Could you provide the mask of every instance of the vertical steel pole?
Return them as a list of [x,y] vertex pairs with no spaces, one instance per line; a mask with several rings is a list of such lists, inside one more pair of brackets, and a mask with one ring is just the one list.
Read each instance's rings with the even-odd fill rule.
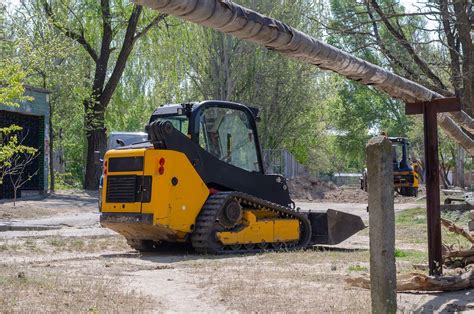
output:
[[424,118],[424,132],[425,154],[426,176],[427,213],[428,235],[429,271],[430,275],[442,275],[442,269],[441,231],[440,216],[440,194],[438,144],[437,115],[437,107],[425,101],[423,114]]

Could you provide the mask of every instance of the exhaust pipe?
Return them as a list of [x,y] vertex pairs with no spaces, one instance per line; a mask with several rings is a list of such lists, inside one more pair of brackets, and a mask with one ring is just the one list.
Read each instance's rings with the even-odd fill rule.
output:
[[334,245],[342,242],[356,233],[366,228],[360,216],[355,215],[331,209],[329,209],[325,212],[312,212],[308,213],[308,219],[310,220],[312,228],[312,237],[309,245],[321,244]]

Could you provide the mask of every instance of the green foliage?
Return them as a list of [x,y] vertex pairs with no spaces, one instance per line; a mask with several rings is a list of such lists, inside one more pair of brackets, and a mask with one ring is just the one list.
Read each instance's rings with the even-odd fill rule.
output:
[[[217,99],[236,101],[256,106],[261,109],[259,131],[263,148],[285,148],[294,154],[298,160],[315,172],[327,174],[348,171],[359,171],[365,167],[365,144],[370,137],[383,131],[392,136],[407,136],[412,144],[412,156],[419,157],[424,153],[421,118],[404,116],[404,103],[389,98],[376,90],[319,70],[313,66],[295,62],[250,43],[168,16],[165,21],[135,43],[134,53],[129,57],[122,78],[105,113],[105,125],[108,131],[143,131],[154,108],[164,104]],[[46,18],[40,1],[27,0],[21,2],[8,19],[11,49],[7,51],[7,62],[0,67],[0,103],[12,104],[22,99],[24,83],[49,89],[55,150],[60,151],[65,162],[65,173],[59,176],[59,187],[77,187],[83,178],[86,141],[86,130],[99,126],[102,121],[85,126],[85,116],[96,114],[83,106],[91,98],[91,86],[95,72],[95,63],[80,44],[66,37],[58,29],[66,27],[82,34],[87,41],[97,48],[101,40],[102,26],[100,1],[50,1],[56,22]],[[347,0],[329,0],[329,6],[317,5],[311,1],[265,1],[242,0],[240,4],[281,20],[302,31],[325,40],[357,56],[403,75],[405,70],[387,58],[374,43],[373,26],[366,13],[367,9],[365,2]],[[416,28],[424,22],[421,16],[390,17],[390,20],[399,24],[420,55],[434,64],[445,56],[437,47],[428,48],[416,42],[429,41],[425,33]],[[112,73],[125,35],[124,26],[133,8],[128,1],[112,0],[114,35],[110,61],[106,67],[106,81]],[[407,64],[413,63],[382,23],[378,23],[379,34],[386,48]],[[453,166],[455,145],[441,132],[440,148],[447,165]],[[404,7],[387,0],[379,0],[380,5],[392,13],[404,13]],[[138,32],[156,16],[156,12],[144,9],[138,27]],[[445,70],[434,67],[437,74],[442,76]],[[411,74],[423,78],[423,73]]]
[[14,163],[14,161],[18,155],[34,155],[37,153],[37,149],[22,144],[21,138],[19,138],[19,134],[22,130],[21,126],[12,125],[8,127],[0,128],[0,184],[2,184],[5,177],[9,175],[15,175],[18,173],[12,173],[12,167],[16,166]]
[[[11,168],[16,166],[15,162],[19,154],[28,155],[33,155],[37,153],[36,149],[22,144],[22,139],[18,137],[22,129],[20,126],[14,125],[9,126],[0,128],[0,185],[2,184],[5,177],[9,175],[17,174],[15,169]],[[18,63],[9,63],[4,60],[0,60],[0,104],[11,106],[18,106],[18,101],[31,100],[31,97],[24,96],[24,88],[23,83],[27,73],[23,71]]]
[[365,162],[365,146],[369,138],[384,132],[390,136],[406,136],[411,127],[412,123],[404,114],[404,103],[394,100],[379,92],[361,85],[355,82],[345,81],[340,78],[334,78],[338,87],[337,89],[336,96],[331,99],[328,108],[332,123],[332,127],[335,139],[334,143],[337,155],[343,160],[345,170],[349,170],[356,171],[364,168]]
[[8,62],[7,60],[0,60],[0,104],[9,106],[18,107],[18,101],[31,100],[31,97],[25,96],[24,93],[25,90],[23,84],[27,73],[23,71],[20,64]]
[[81,189],[82,185],[72,173],[64,173],[56,172],[55,175],[56,185],[56,189],[60,190]]
[[427,255],[425,252],[414,250],[404,250],[396,248],[394,254],[397,259],[407,260],[415,262],[416,261],[418,262],[422,262],[426,260]]
[[11,28],[13,32],[12,41],[16,49],[11,52],[10,58],[17,60],[23,70],[29,73],[26,82],[30,85],[45,88],[51,92],[49,100],[50,110],[52,114],[53,140],[55,150],[64,152],[63,160],[66,160],[65,169],[67,173],[71,173],[77,183],[82,180],[84,167],[83,148],[85,143],[82,102],[89,92],[83,80],[89,75],[90,65],[80,47],[66,38],[51,25],[46,19],[42,18],[41,2],[24,1],[12,17]]

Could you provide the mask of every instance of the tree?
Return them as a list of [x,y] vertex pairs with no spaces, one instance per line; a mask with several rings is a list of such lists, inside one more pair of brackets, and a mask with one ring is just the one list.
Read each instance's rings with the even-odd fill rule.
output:
[[[61,1],[55,1],[41,0],[44,12],[49,21],[53,25],[66,36],[80,45],[87,54],[92,69],[88,84],[90,89],[89,96],[83,100],[84,115],[87,145],[86,168],[84,183],[85,189],[96,189],[98,185],[99,168],[94,165],[94,151],[104,152],[106,147],[105,112],[124,72],[128,60],[137,41],[166,18],[164,14],[144,14],[141,6],[127,6],[121,1],[101,0],[100,3],[93,1],[80,1],[73,3]],[[101,44],[95,45],[96,41]]]
[[[428,1],[418,4],[418,9],[414,12],[406,12],[405,8],[397,2],[390,0],[367,0],[362,3],[351,1],[331,1],[331,17],[327,25],[335,44],[360,54],[378,56],[380,65],[392,69],[395,73],[419,83],[445,96],[451,96],[455,95],[460,97],[465,111],[472,116],[474,109],[474,97],[473,92],[474,80],[473,45],[471,36],[473,16],[470,1],[460,1],[444,0]],[[464,155],[461,150],[457,155],[457,163],[458,173],[462,174],[464,167],[463,159],[458,157]],[[457,113],[452,113],[454,118],[461,119]],[[473,132],[472,128],[468,128],[465,133]]]
[[[316,69],[308,65],[293,62],[277,54],[231,36],[209,29],[189,24],[184,24],[188,32],[195,40],[184,44],[184,60],[189,63],[187,75],[190,79],[192,87],[197,91],[199,99],[218,99],[235,101],[259,107],[261,120],[259,128],[262,147],[269,149],[286,148],[293,152],[298,152],[299,159],[305,159],[307,155],[302,152],[301,147],[315,146],[315,138],[320,138],[321,131],[318,126],[323,114],[323,98],[327,95],[318,89],[318,80],[324,83],[324,75]],[[244,5],[261,12],[281,19],[293,25],[309,32],[314,30],[304,15],[313,10],[311,3],[306,1],[281,2],[267,1],[243,1]],[[275,132],[275,128],[279,128],[279,132]]]
[[[36,154],[36,149],[23,145],[17,134],[22,128],[16,125],[12,125],[6,127],[0,128],[0,185],[4,185],[4,178],[15,173],[15,163],[16,157],[20,154]],[[4,59],[0,59],[0,102],[1,104],[13,107],[18,106],[18,101],[25,100],[31,100],[31,97],[24,95],[24,90],[23,82],[26,76],[25,72],[21,70],[21,66],[17,63],[13,62],[8,62]]]
[[0,174],[1,182],[4,182],[5,177],[8,177],[14,192],[14,199],[13,197],[14,206],[16,206],[16,201],[19,189],[26,183],[38,174],[39,169],[33,170],[27,169],[39,155],[37,149],[26,146],[22,144],[27,135],[23,135],[19,140],[17,134],[12,134],[12,130],[21,131],[21,127],[12,128],[0,129],[0,133],[7,136],[8,139],[6,145],[13,148],[7,156],[5,160],[0,161]]
[[[79,83],[87,74],[76,45],[71,45],[71,41],[42,17],[42,6],[38,3],[33,3],[29,1],[23,1],[8,15],[8,28],[11,32],[10,41],[14,48],[9,53],[10,58],[17,59],[22,68],[29,73],[25,79],[29,85],[41,87],[50,91],[48,104],[49,108],[49,137],[50,163],[49,168],[50,174],[49,187],[51,191],[55,191],[55,160],[56,132],[61,129],[67,130],[66,136],[79,145],[84,134],[76,129],[72,131],[70,127],[74,120],[79,120],[81,126],[83,119],[82,111],[76,109],[80,104],[80,100],[88,96]],[[81,162],[80,170],[82,167],[82,154],[74,156]],[[63,144],[60,140],[58,147]]]
[[37,169],[31,173],[26,173],[28,167],[38,156],[38,150],[32,147],[23,145],[26,135],[19,137],[19,132],[23,130],[20,126],[12,125],[11,126],[0,128],[0,186],[4,185],[7,177],[13,188],[14,194],[14,207],[16,204],[17,192],[22,186],[38,173],[38,169]]

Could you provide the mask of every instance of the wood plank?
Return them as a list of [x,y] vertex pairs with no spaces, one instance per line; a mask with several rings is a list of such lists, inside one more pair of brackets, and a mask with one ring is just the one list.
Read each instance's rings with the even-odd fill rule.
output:
[[423,111],[424,125],[425,162],[426,178],[427,212],[428,236],[429,271],[430,275],[441,275],[443,262],[442,257],[441,232],[440,201],[439,163],[438,152],[438,143],[437,116],[436,107],[424,102],[425,107]]
[[405,108],[405,114],[408,115],[423,114],[423,110],[425,103],[429,106],[435,106],[438,113],[443,112],[448,112],[461,111],[461,100],[457,97],[448,97],[444,98],[440,98],[434,99],[428,102],[420,102],[406,103]]

